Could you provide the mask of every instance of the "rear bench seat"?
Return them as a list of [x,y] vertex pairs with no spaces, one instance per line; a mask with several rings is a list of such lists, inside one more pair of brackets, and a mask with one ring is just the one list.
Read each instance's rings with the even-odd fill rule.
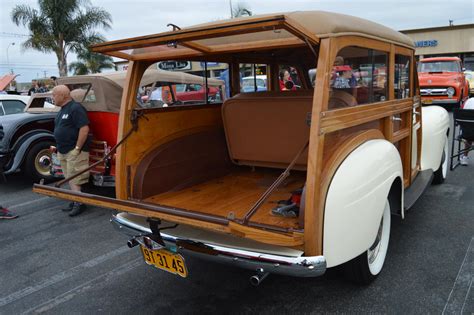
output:
[[[313,90],[301,90],[288,92],[263,92],[239,94],[225,101],[222,107],[222,114],[229,153],[233,162],[239,165],[259,166],[285,169],[294,158],[299,151],[308,141],[310,128],[307,123],[312,108]],[[298,159],[293,169],[306,170],[308,153],[304,152]]]

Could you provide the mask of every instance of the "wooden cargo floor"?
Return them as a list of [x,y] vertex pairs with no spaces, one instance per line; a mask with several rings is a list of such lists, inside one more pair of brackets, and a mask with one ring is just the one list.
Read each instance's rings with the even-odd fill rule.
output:
[[[280,174],[282,170],[259,170],[255,171],[237,170],[228,175],[218,178],[178,191],[168,192],[149,197],[145,201],[156,204],[164,205],[193,211],[225,217],[232,211],[237,219],[243,219],[245,215],[258,199]],[[289,199],[293,191],[303,187],[306,179],[306,172],[293,171],[290,176],[280,186],[262,205],[249,221],[257,223],[261,223],[284,228],[291,228],[298,229],[298,218],[287,218],[273,215],[271,211],[276,205],[279,200]]]

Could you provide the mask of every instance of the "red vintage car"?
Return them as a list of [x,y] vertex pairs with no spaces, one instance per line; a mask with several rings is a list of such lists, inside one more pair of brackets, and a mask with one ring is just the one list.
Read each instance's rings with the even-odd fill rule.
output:
[[458,57],[435,57],[433,58],[426,58],[419,61],[418,68],[418,74],[421,98],[424,105],[429,105],[433,104],[459,107],[469,96],[469,85],[463,72],[462,63]]

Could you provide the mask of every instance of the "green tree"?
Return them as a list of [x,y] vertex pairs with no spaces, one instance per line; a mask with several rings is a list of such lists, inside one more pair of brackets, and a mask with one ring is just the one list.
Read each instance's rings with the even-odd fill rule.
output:
[[245,6],[247,5],[240,3],[236,3],[238,4],[234,7],[232,6],[232,2],[231,5],[231,12],[232,18],[235,18],[245,16],[252,16],[252,11]]
[[95,31],[98,26],[109,30],[112,20],[111,15],[106,11],[100,8],[91,6],[89,0],[38,0],[39,11],[26,5],[18,5],[14,7],[11,13],[12,20],[17,26],[22,25],[28,28],[30,32],[30,36],[22,45],[24,49],[32,49],[47,53],[55,52],[57,59],[57,63],[60,76],[67,76],[68,71],[67,56],[69,52],[78,52],[85,43],[105,41],[102,35]]
[[69,65],[69,69],[73,72],[74,75],[81,75],[93,73],[99,73],[103,71],[102,70],[116,67],[114,65],[112,57],[101,54],[91,52],[86,46],[77,53],[78,62],[74,62]]

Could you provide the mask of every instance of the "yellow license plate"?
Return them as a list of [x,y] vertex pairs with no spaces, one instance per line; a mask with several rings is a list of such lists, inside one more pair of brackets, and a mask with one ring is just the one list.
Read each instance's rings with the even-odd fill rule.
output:
[[143,246],[140,246],[145,262],[158,268],[174,274],[178,274],[182,277],[187,277],[188,274],[184,259],[180,254],[175,254],[165,249],[156,250],[152,250],[148,249]]
[[426,99],[421,101],[423,102],[421,103],[426,104],[432,104],[433,100],[429,99]]

